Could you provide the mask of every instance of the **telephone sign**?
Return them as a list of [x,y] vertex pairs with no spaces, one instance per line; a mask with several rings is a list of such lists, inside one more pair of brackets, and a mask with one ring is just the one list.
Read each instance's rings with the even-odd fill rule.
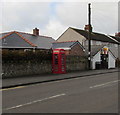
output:
[[52,66],[52,72],[54,73],[58,73],[58,74],[62,73],[66,73],[66,61],[65,50],[63,49],[54,49],[53,52]]

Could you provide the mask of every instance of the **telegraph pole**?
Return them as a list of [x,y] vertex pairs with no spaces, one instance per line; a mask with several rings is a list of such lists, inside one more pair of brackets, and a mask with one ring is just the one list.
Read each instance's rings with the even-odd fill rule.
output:
[[91,6],[90,8],[91,3],[89,3],[88,6],[88,24],[89,28],[88,35],[88,65],[89,71],[91,68],[91,34],[92,30],[91,21]]

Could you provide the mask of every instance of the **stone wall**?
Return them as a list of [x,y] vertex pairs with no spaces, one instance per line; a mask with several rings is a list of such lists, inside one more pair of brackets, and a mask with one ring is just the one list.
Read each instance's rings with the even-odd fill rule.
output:
[[77,70],[75,71],[80,70],[86,70],[87,68],[87,59],[84,57],[78,56],[74,55],[76,56],[67,56],[66,59],[66,69],[68,72],[70,71],[74,71]]
[[80,63],[69,64],[71,63],[67,64],[66,63],[66,68],[67,72],[72,71],[85,70],[87,69],[86,63],[82,62],[78,62]]
[[7,63],[3,63],[2,66],[2,76],[3,78],[10,77],[24,76],[29,75],[34,75],[46,73],[51,73],[52,67],[51,62],[46,62],[38,63],[40,62],[32,63],[28,62],[20,63],[16,63],[11,62]]
[[[48,74],[52,73],[52,61],[50,60],[40,62],[36,61],[32,62],[33,61],[29,61],[25,60],[27,61],[16,62],[12,61],[3,62],[2,65],[2,78],[15,77],[19,77],[23,76],[23,77],[25,76],[38,75],[46,73]],[[86,70],[87,68],[87,62],[85,58],[80,56],[67,56],[66,59],[66,68],[67,72],[78,70]]]

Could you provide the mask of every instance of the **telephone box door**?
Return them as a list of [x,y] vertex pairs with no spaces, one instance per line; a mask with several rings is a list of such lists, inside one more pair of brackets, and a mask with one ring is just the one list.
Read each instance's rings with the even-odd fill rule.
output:
[[58,74],[62,73],[66,73],[66,62],[65,51],[62,49],[54,49],[53,52],[53,58],[52,62],[53,60],[52,65],[52,72],[54,73],[58,73]]

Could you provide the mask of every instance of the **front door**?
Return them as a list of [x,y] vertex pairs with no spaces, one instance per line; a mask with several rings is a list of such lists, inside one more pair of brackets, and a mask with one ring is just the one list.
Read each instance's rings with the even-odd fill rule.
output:
[[101,68],[106,69],[108,69],[108,54],[101,54]]

